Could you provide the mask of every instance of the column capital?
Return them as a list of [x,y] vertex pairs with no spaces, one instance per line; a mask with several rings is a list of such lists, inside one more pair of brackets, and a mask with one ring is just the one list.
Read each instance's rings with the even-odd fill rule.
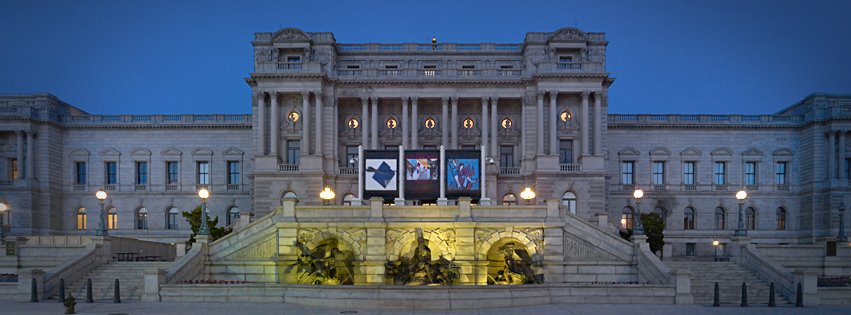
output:
[[488,96],[482,96],[481,98],[481,102],[484,104],[488,102],[489,98]]
[[416,105],[418,101],[418,96],[410,96],[412,104]]
[[453,104],[457,105],[458,101],[459,101],[459,97],[457,96],[452,96],[450,99]]
[[410,99],[410,97],[408,96],[404,96],[400,97],[402,103],[404,104],[408,104]]
[[584,98],[588,98],[590,95],[591,91],[587,90],[584,90],[580,92],[580,95]]
[[308,90],[303,90],[302,89],[301,94],[303,98],[308,98],[309,96],[310,91]]
[[552,101],[556,100],[559,93],[558,90],[551,90],[550,89],[549,94],[551,101]]
[[362,105],[366,105],[368,103],[369,97],[367,96],[361,96],[360,99],[362,103]]
[[441,96],[441,101],[443,105],[446,105],[449,101],[449,97],[445,96],[443,96],[442,98]]
[[311,91],[315,96],[323,94],[322,93],[322,89],[315,89]]
[[599,90],[592,92],[594,93],[594,97],[597,98],[598,98],[602,97],[603,93],[603,91]]
[[497,103],[499,99],[499,96],[491,96],[491,99],[493,103]]
[[536,95],[538,99],[542,99],[543,98],[546,91],[542,90],[538,90],[536,94]]

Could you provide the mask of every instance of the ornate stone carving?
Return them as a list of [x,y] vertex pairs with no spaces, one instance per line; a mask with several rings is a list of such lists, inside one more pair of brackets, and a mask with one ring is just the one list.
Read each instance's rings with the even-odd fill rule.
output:
[[295,29],[284,29],[277,33],[277,35],[274,39],[275,42],[282,41],[309,41],[310,39],[307,34],[302,31]]
[[567,260],[574,259],[612,259],[615,258],[608,255],[603,253],[597,249],[578,241],[573,239],[569,237],[565,237],[564,240],[565,251],[565,255]]
[[569,29],[563,29],[556,32],[550,39],[552,41],[583,41],[587,40],[587,36],[579,30],[573,29],[567,28]]
[[277,240],[274,234],[262,240],[253,244],[248,245],[232,254],[227,258],[232,259],[242,260],[259,259],[272,259],[277,253]]

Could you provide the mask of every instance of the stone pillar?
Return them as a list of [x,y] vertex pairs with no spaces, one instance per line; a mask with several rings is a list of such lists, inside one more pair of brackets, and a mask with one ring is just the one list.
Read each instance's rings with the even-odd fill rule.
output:
[[836,169],[835,164],[835,151],[836,153],[835,144],[835,138],[834,131],[830,130],[828,133],[828,155],[827,153],[828,161],[828,178],[832,179],[836,177],[835,170]]
[[491,130],[490,135],[491,157],[497,158],[499,155],[497,150],[498,146],[497,141],[498,116],[498,97],[491,97]]
[[[564,266],[565,258],[568,254],[564,253],[564,229],[556,227],[554,228],[545,228],[543,238],[544,248],[538,248],[538,253],[542,254],[543,262],[544,283],[563,283],[565,278],[565,268]],[[558,199],[552,199],[556,204],[558,203]]]
[[279,155],[279,149],[278,149],[280,138],[279,134],[280,128],[280,123],[278,97],[279,96],[277,92],[270,92],[271,108],[271,123],[270,127],[271,131],[270,147],[270,155],[275,156],[276,160]]
[[322,147],[324,142],[322,138],[322,130],[323,126],[322,122],[323,112],[322,89],[313,92],[314,96],[316,114],[315,129],[315,155],[319,156],[323,156],[323,149]]
[[411,127],[410,125],[411,137],[410,148],[413,150],[419,150],[418,139],[418,131],[419,127],[418,112],[418,97],[415,96],[411,98],[412,110]]
[[527,135],[526,120],[526,102],[527,98],[523,95],[521,98],[521,116],[520,120],[521,128],[521,140],[520,153],[521,159],[526,159],[527,149],[527,139],[528,133]]
[[[455,263],[460,267],[460,273],[458,283],[462,285],[474,285],[479,284],[483,285],[487,283],[486,276],[481,278],[482,282],[478,281],[477,273],[478,269],[475,264],[477,253],[475,251],[475,227],[474,223],[454,223],[456,237],[455,242],[456,252],[454,259]],[[469,197],[467,197],[467,203],[469,206]]]
[[557,108],[557,103],[558,91],[554,90],[549,91],[550,97],[550,108],[548,121],[549,129],[549,155],[558,155],[558,140],[557,126],[558,116],[556,106]]
[[589,92],[585,90],[582,94],[582,100],[580,112],[580,131],[582,139],[581,141],[582,155],[588,155],[590,147],[589,134],[589,118],[588,120],[589,112]]
[[402,140],[401,145],[405,147],[409,146],[408,142],[409,140],[409,118],[408,107],[409,97],[402,97],[401,103],[402,109],[402,118],[401,122],[402,132]]
[[369,221],[383,221],[383,203],[384,199],[381,197],[373,197],[369,199],[370,212],[370,216]]
[[378,104],[379,100],[376,96],[371,99],[371,120],[370,124],[371,130],[371,143],[370,148],[374,150],[379,148],[378,147]]
[[310,95],[308,91],[302,91],[301,93],[303,102],[302,107],[302,133],[301,154],[302,156],[309,155],[310,148],[309,143],[309,135],[310,131],[309,126],[310,117],[309,113],[310,109],[309,100]]
[[797,290],[797,284],[801,282],[803,293],[803,302],[804,306],[818,306],[821,302],[818,292],[818,273],[812,271],[801,269],[797,269],[792,271],[794,279],[794,285],[793,290]]
[[545,199],[546,209],[546,222],[556,222],[561,221],[560,212],[560,199]]
[[693,296],[691,293],[691,279],[692,273],[688,270],[672,270],[671,274],[674,278],[676,286],[675,304],[693,304]]
[[486,159],[487,145],[481,145],[481,168],[480,172],[481,186],[481,196],[479,202],[479,206],[487,206],[491,205],[491,200],[488,198],[486,174],[487,174],[486,167],[487,164]]
[[458,149],[458,97],[453,97],[451,100],[452,109],[451,107],[451,123],[449,126],[449,131],[451,135],[451,149],[456,150]]
[[[284,197],[282,203],[281,212],[278,214],[282,217],[281,221],[295,221],[295,209],[296,199],[291,197]],[[277,207],[275,207],[275,212],[278,212]]]
[[467,222],[472,221],[471,206],[471,202],[472,198],[466,196],[458,197],[457,203],[458,207],[458,221],[463,221]]
[[27,134],[27,151],[26,164],[25,162],[26,168],[26,175],[28,179],[36,179],[35,172],[35,156],[34,151],[35,147],[34,136],[34,132],[30,131]]
[[845,135],[845,131],[839,131],[838,153],[839,173],[839,178],[844,180],[848,178],[846,176],[847,172],[846,168]]
[[143,275],[144,283],[143,281],[144,287],[143,294],[141,298],[142,301],[151,302],[158,302],[162,299],[159,294],[160,292],[160,284],[165,284],[166,269],[145,269]]
[[394,201],[396,206],[405,206],[405,186],[405,174],[406,174],[404,154],[404,146],[399,145],[398,150],[399,155],[398,164],[398,170],[397,174],[398,186],[398,197]]
[[[445,152],[445,146],[441,145],[439,148],[440,152],[440,160],[439,179],[440,177],[439,184],[439,197],[437,201],[438,205],[443,206],[448,204],[445,194],[446,177],[447,171],[446,173]],[[444,101],[444,105],[447,104]],[[445,110],[446,106],[444,106]]]
[[365,166],[363,150],[365,145],[359,145],[358,148],[358,159],[357,163],[358,175],[358,183],[357,200],[357,204],[353,203],[352,205],[360,205],[364,204],[363,194],[364,186],[364,164]]
[[594,95],[595,100],[594,107],[594,126],[595,124],[594,133],[594,155],[601,156],[602,154],[602,131],[603,121],[601,105],[603,95],[602,91],[597,91]]
[[16,130],[16,158],[18,178],[15,179],[24,179],[23,168],[24,157],[23,150],[24,146],[23,139],[23,130]]
[[448,101],[449,101],[448,97],[441,97],[442,106],[441,121],[440,120],[441,128],[441,145],[445,147],[449,145],[448,140]]
[[[373,285],[381,285],[385,284],[385,268],[384,263],[389,259],[386,256],[386,232],[383,226],[377,226],[369,225],[367,229],[365,256],[365,260],[362,265],[362,271],[364,275],[364,284]],[[381,198],[376,197],[371,199],[371,203],[377,203],[380,207],[382,202]],[[372,200],[379,199],[376,201]]]
[[544,155],[544,126],[543,103],[543,99],[544,91],[538,91],[537,96],[537,142],[537,155]]
[[259,92],[258,95],[257,112],[258,148],[257,155],[261,156],[265,155],[265,92]]
[[[488,130],[489,132],[488,124],[488,120],[489,115],[488,110],[488,97],[482,97],[481,99],[482,117],[479,123],[480,128],[481,132],[481,144],[484,150],[488,143]],[[487,151],[483,151],[481,163],[484,165],[488,153]],[[486,175],[482,172],[482,178]]]
[[360,118],[361,140],[361,149],[369,147],[368,134],[368,125],[367,121],[369,120],[368,103],[368,97],[361,97],[362,107],[362,114]]
[[239,213],[239,219],[237,227],[240,229],[243,228],[249,224],[250,224],[250,218],[251,214],[250,212],[245,210],[241,210]]

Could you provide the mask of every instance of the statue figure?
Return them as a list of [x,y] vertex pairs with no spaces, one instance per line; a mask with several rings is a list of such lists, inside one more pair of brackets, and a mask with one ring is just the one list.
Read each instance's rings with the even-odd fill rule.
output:
[[386,276],[393,278],[395,284],[408,285],[451,285],[453,281],[459,277],[459,267],[451,261],[442,256],[437,261],[432,261],[431,251],[428,245],[428,241],[423,236],[422,229],[417,228],[417,244],[412,257],[400,256],[398,261],[394,262],[388,260],[385,264],[385,270]]
[[75,299],[69,291],[67,298],[66,296],[64,304],[65,308],[65,313],[63,314],[75,314],[75,306],[76,304]]
[[353,284],[353,268],[354,254],[350,251],[341,251],[338,247],[337,239],[333,239],[319,245],[312,250],[299,240],[294,241],[294,245],[299,249],[300,254],[295,265],[299,270],[300,274],[298,278],[298,282],[318,285],[328,285]]
[[503,255],[504,261],[503,269],[498,271],[492,278],[494,284],[506,284],[510,285],[525,284],[538,284],[543,283],[542,277],[535,274],[532,269],[533,261],[525,249],[517,249],[513,242],[509,242],[499,248],[499,252]]

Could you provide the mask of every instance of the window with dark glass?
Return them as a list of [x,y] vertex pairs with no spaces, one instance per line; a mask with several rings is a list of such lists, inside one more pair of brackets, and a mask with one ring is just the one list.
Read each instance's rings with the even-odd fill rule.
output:
[[688,162],[684,162],[683,165],[683,184],[686,185],[694,185],[695,183],[695,162],[690,161]]
[[166,184],[174,185],[179,183],[179,173],[178,162],[174,161],[167,161],[166,164],[167,173],[166,180]]
[[353,167],[357,166],[357,162],[356,160],[358,157],[358,146],[346,146],[346,155],[345,162],[349,167]]
[[514,167],[514,147],[512,146],[501,146],[500,149],[500,166],[503,167]]
[[108,185],[116,185],[117,183],[117,163],[115,162],[106,162],[105,165],[105,184]]
[[139,185],[146,185],[148,181],[148,163],[146,162],[136,162],[135,165],[136,184]]
[[715,209],[715,229],[717,230],[721,230],[725,229],[726,225],[726,214],[724,209],[720,207],[719,207]]
[[559,140],[559,164],[573,164],[573,140]]
[[755,162],[746,162],[745,165],[745,185],[751,186],[755,186],[757,182],[757,163]]
[[209,185],[210,181],[210,170],[208,161],[197,161],[197,185]]
[[75,165],[76,170],[76,174],[75,181],[76,185],[86,185],[87,179],[87,167],[86,162],[76,162]]
[[745,225],[746,229],[751,230],[755,230],[756,226],[756,212],[754,208],[750,207],[748,207],[745,212]]
[[665,185],[665,163],[662,161],[654,161],[652,165],[652,183],[655,185]]
[[180,215],[179,210],[175,207],[173,207],[168,210],[167,219],[167,228],[170,229],[178,229],[178,216]]
[[786,210],[783,208],[778,208],[776,213],[777,229],[778,230],[785,230],[786,228]]
[[227,161],[228,173],[228,180],[227,184],[233,185],[237,185],[241,183],[241,170],[239,161]]
[[141,208],[137,210],[137,229],[146,229],[148,228],[147,219],[148,212],[147,212],[146,208]]
[[299,164],[300,158],[300,140],[287,140],[287,164]]
[[726,185],[726,162],[715,162],[714,165],[714,183],[717,185]]
[[776,185],[786,185],[787,183],[786,175],[787,173],[787,162],[777,162],[775,165],[775,181]]
[[621,164],[621,180],[622,184],[626,184],[629,185],[634,183],[634,161],[622,161]]
[[683,229],[686,230],[691,230],[695,229],[695,211],[693,208],[689,207],[685,209],[684,214]]

